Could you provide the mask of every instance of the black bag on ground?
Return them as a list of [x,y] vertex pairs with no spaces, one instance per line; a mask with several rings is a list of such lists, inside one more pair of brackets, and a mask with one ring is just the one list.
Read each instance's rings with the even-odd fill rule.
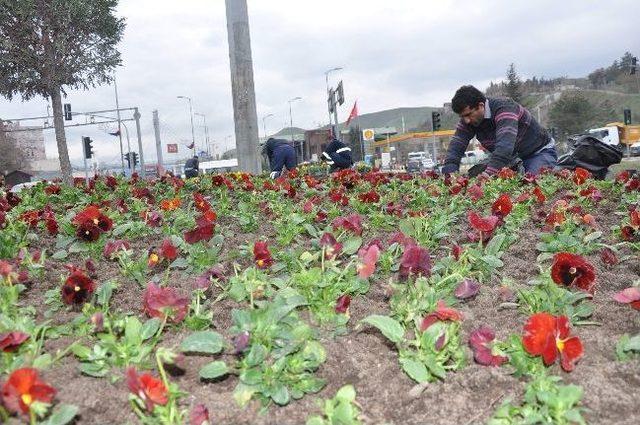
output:
[[573,169],[580,167],[590,171],[596,179],[604,179],[610,165],[620,163],[623,157],[623,152],[620,147],[606,144],[595,137],[590,135],[579,136],[574,143],[569,153],[563,155],[558,159],[557,164],[558,168],[563,169]]

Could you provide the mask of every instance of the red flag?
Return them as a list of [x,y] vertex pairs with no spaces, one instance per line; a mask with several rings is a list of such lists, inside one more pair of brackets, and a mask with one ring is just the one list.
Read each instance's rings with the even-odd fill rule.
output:
[[357,99],[354,103],[354,105],[348,118],[345,125],[346,126],[348,127],[351,121],[352,120],[358,116],[357,101]]
[[193,149],[195,145],[193,144],[195,143],[191,143],[191,144],[185,146],[189,149]]

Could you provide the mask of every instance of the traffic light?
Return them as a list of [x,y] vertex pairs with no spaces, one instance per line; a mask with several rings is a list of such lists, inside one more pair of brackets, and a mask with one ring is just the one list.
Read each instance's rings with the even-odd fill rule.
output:
[[128,152],[122,155],[127,162],[127,168],[131,169],[131,154],[132,153]]
[[441,127],[441,123],[440,114],[441,113],[433,111],[435,112],[432,112],[432,127],[433,131],[438,131]]
[[631,110],[629,109],[624,109],[624,124],[626,125],[630,125],[631,123]]
[[133,159],[133,166],[135,169],[135,167],[138,163],[138,154],[136,152],[132,152],[131,154]]
[[341,105],[344,103],[344,98],[343,83],[344,82],[340,81],[337,87],[337,102],[340,106]]
[[64,119],[67,121],[73,120],[72,119],[71,105],[69,103],[65,103],[64,106]]
[[92,149],[92,144],[93,142],[91,138],[87,137],[83,137],[82,139],[83,141],[85,158],[88,159],[92,157],[94,153]]

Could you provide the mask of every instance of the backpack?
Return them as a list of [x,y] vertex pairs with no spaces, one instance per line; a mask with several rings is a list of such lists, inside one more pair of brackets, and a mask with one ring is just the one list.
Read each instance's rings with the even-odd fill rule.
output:
[[592,135],[584,135],[577,138],[568,153],[560,157],[557,162],[557,168],[562,169],[569,169],[573,170],[578,167],[584,168],[592,173],[595,179],[603,180],[607,174],[609,165],[620,163],[623,157],[623,150],[618,146],[612,145],[608,145]]

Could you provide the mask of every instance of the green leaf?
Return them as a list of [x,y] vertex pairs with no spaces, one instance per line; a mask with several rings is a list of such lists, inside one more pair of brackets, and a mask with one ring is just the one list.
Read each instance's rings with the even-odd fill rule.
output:
[[252,398],[253,394],[257,392],[257,389],[248,385],[242,384],[244,383],[239,383],[236,387],[234,391],[233,396],[236,402],[240,407],[244,407]]
[[584,242],[587,243],[594,241],[602,237],[603,233],[601,231],[597,231],[589,234],[584,237]]
[[189,263],[187,259],[181,257],[174,260],[169,266],[170,269],[186,269],[189,265]]
[[102,306],[107,306],[112,296],[114,285],[112,281],[107,281],[98,288],[97,293],[97,303]]
[[351,402],[355,401],[356,395],[355,388],[351,385],[346,385],[341,388],[340,388],[336,394],[335,398],[339,400],[347,402]]
[[368,324],[369,324],[379,329],[383,334],[386,337],[390,340],[395,343],[399,343],[402,341],[404,334],[404,329],[401,324],[392,318],[387,316],[377,315],[371,315],[361,321]]
[[322,417],[318,416],[313,416],[309,418],[308,418],[306,422],[306,425],[327,425],[326,421],[323,420]]
[[52,254],[51,257],[52,259],[57,260],[62,260],[66,258],[67,258],[68,254],[66,250],[59,250]]
[[271,397],[274,402],[279,405],[285,405],[289,403],[290,399],[290,395],[288,390],[286,386],[282,384],[279,384],[274,391],[271,392]]
[[485,253],[489,255],[497,256],[497,255],[501,250],[503,245],[506,238],[506,234],[499,234],[494,236],[487,245],[485,249]]
[[68,404],[59,404],[55,409],[51,415],[43,425],[65,425],[71,422],[76,416],[79,410],[77,406]]
[[210,363],[205,366],[199,371],[199,375],[201,379],[214,379],[225,375],[229,373],[229,370],[225,362],[221,361],[215,361]]
[[318,231],[312,224],[308,223],[304,223],[303,226],[309,235],[314,238],[318,237]]
[[32,366],[37,369],[46,369],[51,365],[53,360],[51,355],[48,353],[46,353],[41,355],[34,359]]
[[425,365],[423,363],[410,359],[404,358],[400,360],[402,368],[407,374],[412,379],[419,383],[428,382],[431,376]]
[[80,372],[89,376],[100,378],[106,376],[109,371],[109,369],[106,365],[102,365],[93,363],[80,363],[79,368]]
[[266,357],[267,353],[267,349],[264,345],[260,344],[253,344],[245,360],[248,367],[256,366],[262,363]]
[[224,339],[219,333],[211,331],[194,332],[183,340],[180,346],[180,350],[184,352],[193,353],[216,354],[223,350],[224,344]]
[[347,255],[352,255],[356,253],[362,244],[362,238],[358,237],[352,237],[348,239],[344,242],[343,248],[343,252]]
[[144,341],[152,337],[157,333],[159,329],[162,321],[158,318],[152,318],[147,320],[142,327],[141,331],[141,335],[142,341]]
[[69,253],[78,253],[85,252],[89,251],[89,244],[83,242],[77,241],[75,241],[69,248]]
[[439,363],[437,362],[435,358],[429,358],[431,359],[426,362],[426,365],[429,371],[435,376],[439,378],[444,380],[446,376],[446,371],[443,366]]
[[126,317],[125,332],[124,338],[127,343],[133,345],[139,345],[143,341],[141,333],[142,329],[142,325],[138,319],[133,316]]

